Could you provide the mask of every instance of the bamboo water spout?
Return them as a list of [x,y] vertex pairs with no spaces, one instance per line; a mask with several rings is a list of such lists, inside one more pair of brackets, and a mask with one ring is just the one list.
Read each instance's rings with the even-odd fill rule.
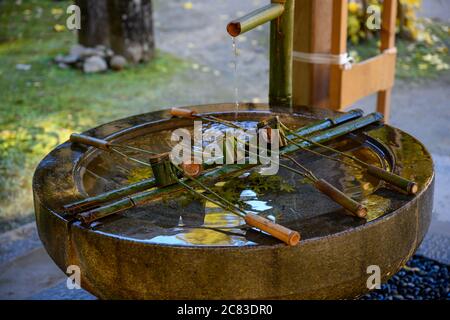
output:
[[240,18],[231,21],[227,26],[228,33],[233,37],[237,36],[271,20],[270,31],[270,60],[269,83],[269,101],[270,105],[285,106],[292,107],[292,66],[293,62],[292,58],[293,44],[294,14],[294,0],[272,0],[270,5],[258,9]]
[[279,3],[272,3],[268,5],[258,9],[242,17],[232,21],[227,25],[227,30],[230,35],[236,37],[259,26],[263,24],[279,17],[282,15],[285,9],[284,5]]

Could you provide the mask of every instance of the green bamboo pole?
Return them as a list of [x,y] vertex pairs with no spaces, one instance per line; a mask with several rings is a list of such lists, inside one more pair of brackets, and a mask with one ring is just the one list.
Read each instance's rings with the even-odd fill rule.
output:
[[[344,135],[362,128],[366,126],[380,121],[383,119],[383,114],[376,112],[360,118],[340,125],[319,133],[313,135],[307,138],[309,141],[304,140],[298,144],[291,144],[282,149],[282,153],[290,153],[298,150],[301,148],[305,148],[310,147],[314,145],[313,143],[322,143],[340,137]],[[287,139],[291,140],[295,139],[295,134],[287,135]]]
[[68,204],[63,207],[65,212],[69,214],[75,214],[92,208],[117,199],[123,197],[127,196],[131,194],[141,192],[145,190],[150,189],[156,186],[154,178],[151,178],[140,181],[136,183],[130,184],[121,188],[113,190],[91,197],[86,198],[79,201]]
[[293,48],[294,10],[295,0],[272,0],[270,5],[260,8],[241,18],[230,22],[227,26],[227,30],[230,35],[235,37],[256,27],[269,21],[271,22],[270,31],[270,60],[269,83],[269,104],[275,106],[292,106],[292,76],[293,60],[292,56]]
[[196,183],[209,192],[217,197],[218,201],[198,192],[191,186],[180,180],[178,182],[193,193],[198,195],[209,201],[213,202],[220,207],[233,213],[243,218],[250,227],[258,229],[265,232],[291,246],[297,245],[300,240],[300,234],[296,231],[290,229],[276,223],[266,218],[250,213],[246,212],[238,206],[237,207],[232,203],[222,197],[207,186],[199,181],[191,177],[187,177],[192,181]]
[[[110,215],[130,208],[136,206],[141,205],[168,195],[175,195],[183,191],[184,187],[177,184],[163,188],[159,188],[146,191],[109,204],[80,214],[76,216],[86,223],[89,223]],[[323,143],[342,136],[351,132],[362,128],[366,126],[380,121],[383,117],[380,113],[373,113],[366,116],[338,126],[325,131],[317,133],[309,138],[312,142]],[[231,164],[217,168],[205,173],[196,179],[204,183],[210,182],[211,183],[224,179],[228,176],[240,174],[256,166],[255,164]],[[280,155],[294,152],[301,149],[311,147],[311,142],[303,141],[295,145],[289,145],[280,150]],[[189,183],[186,178],[183,182]]]
[[333,186],[323,179],[320,179],[314,182],[314,187],[323,193],[346,209],[350,212],[358,217],[362,218],[366,217],[367,213],[367,208],[363,205],[357,202]]
[[270,58],[269,81],[269,104],[273,106],[283,106],[292,107],[292,79],[293,59],[292,55],[293,51],[294,10],[295,0],[272,0],[273,3],[284,3],[284,13],[278,18],[271,21],[270,34]]
[[176,177],[173,172],[173,165],[170,159],[169,153],[165,153],[160,155],[150,158],[150,162],[157,187],[161,188],[170,185],[177,183],[178,181]]
[[418,186],[416,182],[409,180],[398,175],[394,173],[372,165],[367,165],[366,168],[368,173],[406,192],[411,195],[417,194],[418,190]]
[[333,118],[327,118],[323,120],[320,120],[309,125],[301,128],[296,131],[296,134],[303,136],[307,136],[316,132],[327,129],[333,126],[339,125],[346,122],[362,117],[364,113],[361,109],[353,109],[343,114]]

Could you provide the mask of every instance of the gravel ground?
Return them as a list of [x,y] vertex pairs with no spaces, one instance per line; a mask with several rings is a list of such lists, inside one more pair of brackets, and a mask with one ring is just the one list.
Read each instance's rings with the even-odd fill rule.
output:
[[416,255],[407,263],[407,267],[401,270],[388,281],[388,283],[382,285],[381,289],[372,291],[361,298],[363,300],[450,300],[450,266],[435,261],[422,256]]

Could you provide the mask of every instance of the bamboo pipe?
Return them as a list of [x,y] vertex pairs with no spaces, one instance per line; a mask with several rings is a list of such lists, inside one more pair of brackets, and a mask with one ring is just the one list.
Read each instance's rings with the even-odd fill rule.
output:
[[192,177],[196,177],[200,175],[201,174],[203,170],[203,166],[200,164],[192,163],[186,164],[188,163],[182,163],[181,166],[181,168],[185,175]]
[[382,180],[412,195],[416,194],[418,190],[418,186],[416,182],[406,179],[398,175],[373,165],[366,165],[366,169],[369,174]]
[[283,14],[285,8],[283,4],[277,3],[271,3],[271,4],[255,10],[244,16],[234,20],[230,22],[227,26],[227,31],[232,37],[236,37],[261,25],[272,20],[277,18]]
[[[300,234],[296,231],[290,229],[280,225],[265,218],[251,213],[246,212],[240,208],[236,208],[234,204],[227,200],[223,198],[218,194],[212,190],[207,186],[201,182],[193,178],[189,178],[207,191],[208,191],[224,202],[217,202],[209,197],[204,195],[200,193],[199,195],[208,200],[209,200],[223,208],[239,216],[244,218],[245,222],[250,226],[256,228],[260,230],[268,233],[272,236],[282,241],[288,245],[293,246],[297,245],[300,240]],[[187,189],[191,191],[196,193],[194,189],[189,185],[179,180],[180,184],[184,185]]]
[[172,169],[173,165],[170,159],[169,153],[164,153],[150,158],[150,162],[157,187],[165,187],[177,183],[178,181],[176,176]]
[[327,196],[358,217],[362,218],[366,217],[367,213],[367,208],[359,203],[355,201],[330,184],[321,178],[320,180],[315,181],[314,185],[317,189]]
[[281,225],[275,223],[265,218],[251,213],[247,213],[244,218],[245,222],[250,226],[254,227],[260,230],[268,233],[274,237],[278,239],[291,246],[297,245],[300,240],[300,234],[296,231],[292,230]]
[[[93,209],[78,216],[83,220],[91,222],[129,208],[135,206],[141,205],[160,198],[165,195],[174,195],[184,190],[184,186],[177,184],[163,188],[159,188],[150,190],[134,195],[128,197],[98,208]],[[362,118],[351,121],[312,136],[311,140],[319,143],[323,143],[379,121],[384,117],[379,113],[372,113]],[[252,164],[231,164],[214,169],[198,177],[201,182],[216,182],[230,175],[240,174],[258,165]],[[312,144],[302,140],[298,145],[290,145],[280,150],[280,154],[291,153],[304,148],[310,147]]]
[[110,144],[108,141],[80,134],[74,133],[72,133],[69,140],[73,143],[77,143],[92,146],[99,149],[109,151],[110,149]]
[[197,112],[195,110],[185,109],[174,107],[170,110],[171,115],[175,117],[187,118],[191,119],[196,118],[196,116]]
[[295,0],[272,0],[270,4],[262,8],[256,10],[241,18],[231,21],[227,26],[228,33],[233,37],[237,36],[269,21],[271,22],[270,29],[270,55],[269,88],[269,104],[272,105],[292,107],[292,70],[293,60],[292,56],[293,48],[294,12]]
[[121,188],[104,193],[91,197],[63,206],[64,211],[70,214],[74,214],[80,212],[91,209],[94,207],[99,206],[103,204],[131,194],[141,192],[145,190],[150,189],[156,186],[155,180],[152,178],[150,178],[125,186]]
[[[373,165],[368,164],[355,157],[344,152],[339,151],[316,142],[314,142],[303,136],[299,135],[295,132],[291,133],[297,137],[301,140],[309,142],[312,144],[322,148],[324,148],[352,160],[356,163],[358,167],[365,169],[370,175],[384,181],[401,190],[411,195],[416,194],[418,190],[418,186],[416,182],[409,180],[398,175],[394,173],[378,167]],[[326,156],[317,152],[318,155],[331,159],[335,161],[339,161],[338,159]],[[313,150],[308,150],[311,152]]]
[[301,136],[307,136],[317,132],[323,130],[342,124],[349,121],[357,119],[363,116],[364,114],[363,110],[359,109],[354,109],[333,118],[325,118],[324,120],[320,120],[309,125],[301,128],[294,132]]
[[72,133],[70,137],[69,142],[83,144],[107,151],[112,151],[124,155],[119,151],[115,149],[127,149],[133,151],[138,151],[142,153],[151,154],[152,156],[159,155],[158,153],[143,149],[134,147],[133,146],[123,145],[112,143],[106,140],[93,137],[81,134]]
[[85,224],[90,224],[90,223],[111,215],[122,211],[128,209],[135,207],[137,204],[132,197],[127,197],[108,205],[97,208],[84,212],[78,214],[75,216]]
[[269,79],[269,104],[272,106],[277,106],[292,107],[292,94],[293,64],[294,21],[294,14],[295,0],[272,0],[272,3],[277,2],[284,2],[284,13],[277,19],[271,21],[270,30],[270,56]]
[[[321,130],[327,129],[333,126],[339,125],[346,122],[362,117],[364,113],[362,109],[354,109],[333,118],[326,118],[322,120],[319,120],[309,125],[303,127],[297,130],[296,134],[303,136],[309,135]],[[170,109],[170,114],[175,117],[185,118],[190,119],[201,118],[203,117],[194,110],[193,110],[174,107]],[[210,122],[212,120],[206,119]],[[226,121],[225,119],[221,121]]]
[[[383,119],[383,114],[375,112],[368,115],[352,121],[348,122],[313,135],[308,138],[309,141],[304,140],[298,144],[291,144],[283,148],[280,152],[286,153],[290,153],[298,150],[302,148],[310,147],[314,145],[314,143],[322,143],[340,137],[344,135],[362,128],[366,126],[380,121]],[[287,135],[287,139],[290,140],[295,139],[295,134]]]
[[189,119],[198,119],[210,122],[215,122],[230,126],[236,128],[240,128],[240,127],[236,125],[231,121],[221,119],[211,115],[204,115],[204,116],[197,114],[196,110],[185,109],[174,107],[172,108],[171,108],[170,112],[173,117],[177,117]]
[[[312,182],[314,187],[319,191],[326,195],[330,198],[349,211],[354,215],[358,217],[363,218],[367,215],[367,209],[364,205],[360,204],[347,195],[336,188],[323,179],[319,179],[309,170],[293,158],[293,157],[286,155],[284,157],[288,158],[295,164],[301,168],[305,173],[298,172],[299,174],[304,176]],[[294,171],[290,167],[279,164],[289,170]]]

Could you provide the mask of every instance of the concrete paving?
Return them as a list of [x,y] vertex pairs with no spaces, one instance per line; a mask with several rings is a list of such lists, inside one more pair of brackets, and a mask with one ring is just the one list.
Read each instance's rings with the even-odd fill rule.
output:
[[446,21],[448,22],[450,18],[449,19],[450,5],[450,1],[446,0],[424,0],[421,9],[418,13],[418,16],[438,19],[445,22]]
[[18,258],[11,261],[5,264],[0,267],[0,298],[9,299],[21,299],[26,298],[47,288],[51,288],[61,282],[66,278],[64,274],[49,258],[43,247],[39,247]]
[[[192,105],[205,103],[228,102],[235,100],[234,88],[236,84],[233,68],[234,59],[231,40],[224,30],[227,21],[267,2],[259,0],[248,1],[230,0],[201,1],[194,0],[192,9],[185,9],[181,0],[164,1],[158,0],[155,4],[155,22],[157,46],[162,50],[192,61],[192,68],[181,74],[163,92],[158,94],[159,98],[146,102],[145,106],[152,105],[152,109],[176,105]],[[432,153],[435,163],[436,177],[435,206],[433,220],[427,237],[419,250],[421,254],[449,264],[450,260],[450,186],[450,73],[438,79],[416,83],[398,82],[393,92],[391,123],[412,134],[424,143]],[[64,272],[58,270],[43,248],[38,238],[34,222],[0,236],[0,299],[95,299],[93,296],[83,290],[70,290],[66,288]],[[268,77],[267,26],[246,34],[237,42],[240,53],[238,61],[238,73],[239,99],[243,101],[263,102],[267,100]],[[421,14],[447,21],[449,16],[449,0],[426,0]],[[374,110],[375,98],[369,97],[355,104],[368,112]],[[150,111],[144,108],[142,112]]]

